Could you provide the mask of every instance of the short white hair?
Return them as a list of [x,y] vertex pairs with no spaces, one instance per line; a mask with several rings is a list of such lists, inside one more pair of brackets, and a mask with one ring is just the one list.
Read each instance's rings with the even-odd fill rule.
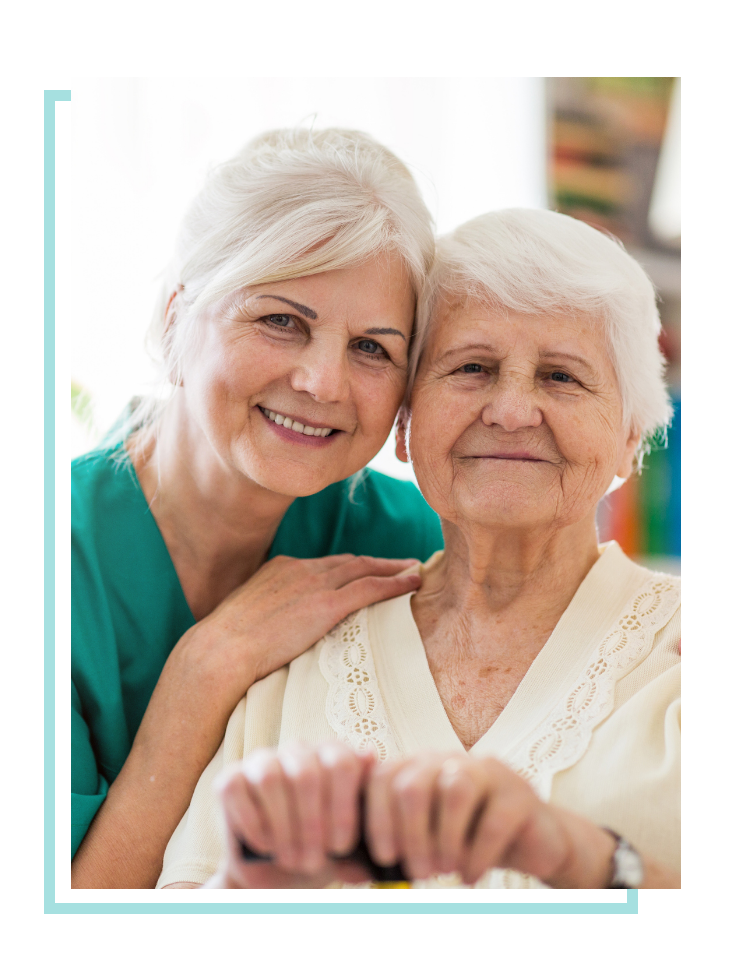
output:
[[[162,366],[162,377],[178,384],[187,353],[197,340],[194,324],[199,313],[236,289],[351,267],[384,253],[395,253],[403,260],[416,295],[420,293],[434,254],[433,221],[410,171],[391,151],[363,132],[334,128],[316,130],[297,128],[268,131],[248,143],[235,157],[213,169],[183,219],[147,338],[149,349]],[[163,401],[151,396],[138,406],[130,423],[132,428],[149,426]],[[177,289],[176,328],[165,330],[166,310],[170,298]]]
[[484,214],[465,223],[438,240],[435,260],[420,298],[415,341],[410,360],[410,384],[403,409],[406,413],[418,364],[429,337],[439,301],[467,298],[484,302],[494,310],[534,316],[571,315],[592,318],[601,322],[618,381],[623,407],[623,422],[641,433],[640,458],[654,435],[668,426],[673,413],[664,378],[665,362],[657,341],[661,328],[655,288],[643,269],[616,238],[574,218],[550,210],[513,208]]

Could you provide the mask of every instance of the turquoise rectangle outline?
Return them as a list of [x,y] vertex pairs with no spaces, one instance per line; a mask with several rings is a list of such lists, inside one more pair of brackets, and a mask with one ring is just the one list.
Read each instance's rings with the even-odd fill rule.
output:
[[44,744],[44,859],[44,914],[169,914],[173,913],[258,914],[594,914],[638,914],[638,890],[628,890],[626,903],[316,903],[57,903],[55,896],[55,519],[55,102],[71,100],[71,90],[44,90],[44,559],[44,689],[45,711]]
[[56,903],[47,898],[44,913],[65,914],[214,914],[363,914],[367,915],[384,914],[416,915],[431,914],[461,914],[465,915],[498,914],[637,914],[637,890],[628,890],[627,902],[618,904],[604,903],[364,903],[185,903],[134,903]]

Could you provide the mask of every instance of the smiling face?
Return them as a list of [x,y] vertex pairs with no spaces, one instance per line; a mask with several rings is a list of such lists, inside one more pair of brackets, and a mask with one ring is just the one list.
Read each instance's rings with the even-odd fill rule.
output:
[[385,255],[356,267],[240,289],[199,316],[197,349],[184,365],[182,390],[190,428],[197,440],[215,454],[220,465],[272,491],[289,496],[306,496],[358,471],[379,451],[390,431],[406,382],[408,344],[414,317],[415,296],[402,261],[395,256]]
[[[411,401],[410,452],[418,482],[426,499],[443,519],[505,529],[561,528],[594,517],[596,506],[616,474],[626,477],[630,472],[639,437],[622,425],[622,404],[614,368],[607,352],[601,327],[592,321],[497,314],[478,302],[446,304],[438,310],[428,345],[421,359]],[[405,447],[398,436],[398,457],[405,456]]]

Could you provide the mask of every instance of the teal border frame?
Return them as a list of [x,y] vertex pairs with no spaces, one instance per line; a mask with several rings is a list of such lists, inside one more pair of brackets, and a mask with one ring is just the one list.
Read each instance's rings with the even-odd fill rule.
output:
[[71,101],[71,90],[44,90],[44,103],[44,614],[44,703],[45,709],[44,758],[44,910],[45,914],[343,914],[461,914],[468,915],[491,914],[605,914],[638,914],[638,890],[628,890],[626,903],[294,903],[57,903],[55,895],[55,522],[55,206],[55,105],[57,101]]

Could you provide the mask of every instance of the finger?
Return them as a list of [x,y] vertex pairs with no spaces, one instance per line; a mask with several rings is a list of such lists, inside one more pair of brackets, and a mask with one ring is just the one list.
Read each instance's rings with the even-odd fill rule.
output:
[[327,794],[326,776],[315,750],[299,744],[291,744],[280,751],[280,761],[287,778],[287,788],[293,820],[296,845],[296,869],[307,874],[314,873],[324,868],[325,862],[326,836],[324,821],[324,798]]
[[435,849],[437,872],[446,873],[458,870],[461,865],[468,833],[475,820],[485,796],[483,781],[473,767],[463,762],[465,758],[452,757],[443,762],[436,783],[436,803],[437,819]]
[[502,867],[505,863],[505,854],[532,815],[534,806],[539,802],[527,785],[520,781],[520,785],[509,782],[491,790],[483,807],[462,865],[461,872],[465,884],[474,884],[489,868]]
[[269,847],[278,866],[290,871],[296,870],[297,865],[296,814],[290,808],[291,802],[287,786],[287,778],[280,762],[273,750],[256,750],[245,759],[243,766],[245,775],[252,795],[260,807],[267,832]]
[[359,799],[365,776],[372,762],[371,758],[354,753],[342,744],[333,742],[318,747],[319,758],[327,776],[327,851],[331,854],[340,856],[348,853],[355,847],[359,839]]
[[327,573],[344,564],[349,563],[357,558],[353,553],[345,553],[343,554],[336,554],[318,558],[304,559],[300,561],[304,567],[315,573]]
[[360,608],[417,590],[421,583],[421,577],[417,574],[408,574],[401,576],[377,577],[364,577],[347,584],[335,592],[336,609],[341,615],[340,619]]
[[395,831],[395,818],[393,809],[394,799],[391,782],[394,775],[401,765],[401,761],[388,761],[374,767],[369,776],[365,788],[365,822],[366,840],[374,861],[381,865],[394,865],[399,859],[399,843]]
[[392,785],[395,799],[394,810],[398,819],[398,833],[401,845],[402,861],[406,874],[413,879],[427,878],[432,874],[433,850],[431,835],[431,825],[434,792],[439,766],[437,759],[427,760],[419,758],[403,767],[394,777]]
[[327,576],[330,586],[339,589],[349,583],[364,577],[384,577],[393,576],[404,571],[413,566],[419,566],[419,562],[415,560],[399,560],[359,556],[331,569]]
[[[228,830],[238,841],[243,840],[255,851],[261,854],[270,854],[270,836],[260,808],[255,798],[250,793],[248,784],[240,767],[216,785],[221,801],[223,812]],[[242,857],[238,848],[238,858]]]

